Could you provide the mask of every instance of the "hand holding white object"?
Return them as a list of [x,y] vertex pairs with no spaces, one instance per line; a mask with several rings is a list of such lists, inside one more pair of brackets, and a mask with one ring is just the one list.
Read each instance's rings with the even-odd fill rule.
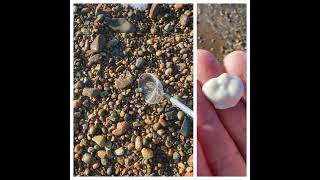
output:
[[[198,138],[197,159],[198,176],[246,176],[246,120],[246,99],[239,100],[235,106],[224,109],[218,109],[204,94],[202,90],[204,85],[213,78],[216,78],[225,73],[239,77],[242,81],[244,90],[243,97],[246,97],[246,54],[240,51],[232,52],[224,58],[223,64],[221,64],[213,54],[204,50],[198,50],[197,53],[197,133]],[[241,92],[241,90],[235,90],[235,92]]]

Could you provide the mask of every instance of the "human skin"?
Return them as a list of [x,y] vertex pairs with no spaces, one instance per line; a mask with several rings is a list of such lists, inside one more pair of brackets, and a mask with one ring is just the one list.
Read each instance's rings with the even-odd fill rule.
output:
[[202,94],[202,85],[211,78],[217,77],[224,72],[238,76],[243,82],[246,91],[246,54],[241,51],[235,51],[229,54],[225,57],[223,65],[219,63],[219,62],[213,54],[205,50],[198,49],[197,54],[198,61],[197,86],[197,117],[198,121],[197,125],[198,139],[197,146],[198,152],[198,167],[197,171],[199,176],[246,176],[246,92],[245,92],[242,100],[234,107],[226,109],[215,109],[213,104]]

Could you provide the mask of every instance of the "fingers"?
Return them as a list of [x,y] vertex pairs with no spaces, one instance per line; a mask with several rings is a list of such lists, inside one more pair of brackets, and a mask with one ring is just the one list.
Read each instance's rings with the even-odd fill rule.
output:
[[244,103],[246,99],[246,53],[242,51],[234,51],[226,56],[224,59],[224,68],[227,73],[238,76],[239,78],[243,80],[245,89],[244,98]]
[[[240,100],[237,105],[231,108],[220,110],[222,109],[217,109],[216,111],[223,125],[230,135],[234,141],[238,148],[244,159],[246,159],[246,109],[245,104]],[[213,55],[209,52],[204,50],[198,50],[197,57],[198,55],[198,81],[204,84],[208,80],[215,77],[219,76],[223,72],[223,68]],[[202,92],[201,87],[198,91]],[[199,104],[197,109],[201,109],[199,106]],[[199,96],[198,99],[199,102]],[[204,112],[207,113],[209,112]],[[207,136],[210,137],[212,136]]]
[[209,168],[204,155],[203,152],[202,148],[199,142],[197,140],[197,175],[200,176],[212,176],[212,174]]
[[[208,80],[214,77],[216,77],[223,73],[223,69],[220,67],[221,65],[213,54],[205,50],[199,49],[197,51],[198,67],[197,76],[197,80],[200,81],[201,85]],[[206,65],[210,64],[209,65],[209,66]]]
[[237,148],[234,142],[222,124],[217,115],[213,106],[205,97],[202,92],[200,84],[198,82],[197,87],[197,105],[198,109],[197,118],[198,122],[197,124],[198,140],[201,146],[207,163],[213,175],[224,176],[244,176],[246,173],[246,167],[245,162],[243,158]]

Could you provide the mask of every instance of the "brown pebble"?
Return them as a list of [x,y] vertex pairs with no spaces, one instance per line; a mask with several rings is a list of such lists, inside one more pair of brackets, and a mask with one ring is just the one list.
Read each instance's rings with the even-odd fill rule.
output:
[[75,154],[75,159],[80,160],[81,158],[81,154]]
[[176,3],[174,6],[175,9],[179,9],[183,8],[183,4]]
[[193,154],[191,154],[188,159],[187,162],[187,163],[189,166],[193,166]]
[[154,35],[154,33],[155,35],[157,31],[156,28],[151,28],[150,33]]
[[173,57],[172,60],[174,64],[175,62],[175,64],[179,62],[179,57]]
[[112,9],[109,7],[107,7],[103,10],[107,13],[112,13]]
[[168,68],[165,72],[166,75],[169,76],[172,74],[173,70],[172,68]]
[[134,149],[135,146],[134,143],[129,143],[127,147],[129,149],[127,150],[131,150],[130,151]]
[[180,50],[180,54],[184,54],[187,53],[188,49],[186,48],[184,48]]
[[101,150],[97,152],[97,156],[102,159],[106,158],[106,156],[107,154],[105,150]]
[[121,173],[122,176],[126,175],[128,171],[128,169],[127,168],[123,168],[123,169]]
[[163,51],[159,50],[156,52],[156,56],[159,56],[157,57],[162,56],[162,52]]
[[187,167],[186,170],[186,172],[192,172],[193,170],[193,168],[191,167]]
[[131,64],[130,67],[131,70],[135,70],[136,68],[137,67],[133,64]]
[[121,65],[116,68],[116,72],[122,72],[123,71],[125,67],[122,65]]
[[167,48],[171,46],[171,44],[170,43],[166,43],[164,46],[164,48]]
[[124,163],[125,157],[123,156],[119,156],[118,158],[117,156],[117,161],[120,165],[124,165]]
[[74,152],[78,152],[82,149],[81,148],[80,144],[76,144],[75,149],[74,147]]
[[95,169],[99,168],[100,167],[100,163],[98,162],[97,162],[93,164],[92,168]]
[[159,67],[161,68],[159,69],[164,69],[165,68],[165,64],[163,63],[161,63]]
[[156,131],[160,129],[160,125],[162,125],[158,122],[154,124],[153,125],[153,130]]
[[157,130],[157,134],[159,134],[161,136],[166,132],[162,129],[158,129],[160,130]]
[[188,69],[184,69],[181,74],[184,75],[186,75],[188,73]]
[[167,123],[164,117],[164,115],[161,115],[159,120],[159,124],[160,123],[162,127],[166,127],[167,125]]
[[116,129],[112,131],[112,134],[116,136],[119,136],[125,133],[127,130],[129,126],[127,122],[125,121],[121,121],[123,122],[119,122],[117,125]]
[[181,37],[178,35],[176,36],[175,37],[175,41],[180,42],[181,41]]
[[138,127],[143,125],[143,122],[141,121],[136,121],[132,123],[133,127]]
[[148,116],[144,121],[146,124],[151,125],[152,123],[152,121]]
[[183,174],[185,171],[185,165],[184,164],[180,162],[179,164],[178,162],[178,168],[179,174]]
[[144,159],[148,159],[153,158],[153,150],[152,150],[148,148],[143,148],[141,151],[142,155]]
[[139,161],[134,163],[134,168],[137,168],[135,169],[140,170],[141,166],[140,162]]
[[173,149],[170,148],[168,151],[167,155],[170,157],[172,157],[173,153]]
[[141,136],[137,136],[135,140],[135,148],[137,151],[141,151],[143,146],[142,137]]
[[76,109],[80,107],[81,105],[81,101],[79,100],[73,100],[73,108]]

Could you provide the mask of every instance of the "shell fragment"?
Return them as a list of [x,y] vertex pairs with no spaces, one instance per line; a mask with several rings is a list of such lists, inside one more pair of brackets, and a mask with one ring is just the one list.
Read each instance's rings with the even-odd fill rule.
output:
[[204,94],[214,105],[216,109],[225,109],[230,108],[236,105],[244,94],[244,86],[242,81],[239,77],[225,73],[224,73],[219,76],[220,77],[210,79],[202,86],[202,90]]

